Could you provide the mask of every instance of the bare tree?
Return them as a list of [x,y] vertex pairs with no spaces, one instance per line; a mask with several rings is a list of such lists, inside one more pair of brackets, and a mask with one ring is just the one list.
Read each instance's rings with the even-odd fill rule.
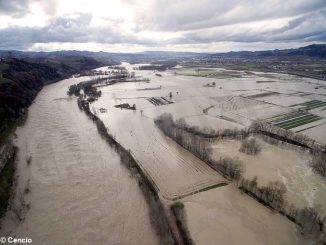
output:
[[297,219],[298,221],[301,225],[304,233],[312,233],[317,227],[318,231],[320,229],[318,226],[318,215],[317,211],[313,208],[309,207],[310,208],[306,207],[302,209],[301,208],[297,216]]
[[255,138],[248,138],[243,140],[240,148],[239,151],[245,153],[249,155],[254,155],[258,154],[261,150],[261,146],[260,145],[256,140]]
[[240,180],[245,170],[244,165],[240,159],[236,158],[224,157],[226,158],[220,158],[219,161],[212,161],[212,163],[211,163],[215,169],[221,172],[225,175],[237,181]]
[[310,165],[316,172],[325,177],[326,177],[326,154],[324,153],[316,153],[318,154],[314,154],[311,162]]
[[284,202],[285,200],[284,196],[287,190],[284,184],[278,181],[273,181],[275,182],[271,182],[265,187],[260,188],[260,195],[263,200],[277,210],[281,210],[283,207]]

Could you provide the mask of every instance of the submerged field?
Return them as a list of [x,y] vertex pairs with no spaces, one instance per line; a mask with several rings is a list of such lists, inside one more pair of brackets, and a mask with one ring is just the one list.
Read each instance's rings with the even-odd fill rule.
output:
[[308,241],[299,236],[296,226],[281,215],[274,213],[250,197],[240,193],[241,192],[232,185],[228,185],[217,189],[212,189],[184,199],[185,207],[190,231],[196,244],[201,245],[213,245],[218,243],[225,244],[267,244],[269,245],[278,244],[282,245],[307,244]]
[[[211,186],[214,186],[227,181],[213,170],[206,164],[185,150],[175,142],[165,137],[154,124],[153,120],[132,111],[122,111],[119,109],[108,109],[107,113],[99,114],[99,117],[104,121],[110,132],[125,148],[129,149],[136,160],[145,171],[151,176],[155,183],[157,188],[165,199],[170,200],[175,200],[183,197]],[[105,106],[98,101],[98,105]],[[121,126],[122,121],[124,126]]]
[[217,159],[224,156],[236,157],[242,160],[245,166],[245,172],[244,176],[248,179],[258,178],[257,181],[260,186],[265,186],[272,181],[279,181],[285,184],[287,191],[287,200],[298,207],[303,207],[307,206],[314,207],[318,207],[321,212],[326,215],[326,181],[309,167],[309,163],[311,160],[311,154],[306,150],[286,144],[280,145],[274,145],[266,142],[257,135],[255,136],[261,147],[261,151],[256,155],[249,155],[239,151],[241,144],[241,140],[233,140],[229,139],[212,141],[213,153],[213,158]]
[[[221,185],[229,182],[205,163],[164,135],[154,124],[154,118],[165,113],[171,113],[175,119],[184,119],[188,125],[207,130],[244,129],[256,121],[262,121],[281,128],[301,132],[321,143],[326,142],[326,136],[322,133],[325,126],[325,112],[326,90],[321,88],[315,93],[313,80],[300,78],[283,74],[235,72],[223,70],[181,68],[161,72],[159,77],[152,71],[134,70],[137,65],[123,64],[127,70],[135,72],[139,76],[150,79],[150,82],[127,82],[101,87],[102,96],[91,104],[91,109],[104,122],[110,134],[130,152],[144,171],[150,176],[161,196],[168,203],[178,200],[184,202],[191,234],[198,244],[214,244],[215,239],[222,239],[223,243],[238,243],[246,233],[245,241],[252,244],[260,244],[267,238],[266,244],[274,244],[273,239],[277,233],[278,244],[298,244],[300,239],[294,224],[282,216],[271,214],[270,210],[248,197],[242,197],[231,183],[226,187]],[[284,183],[288,190],[288,199],[299,207],[307,206],[318,207],[325,214],[325,180],[315,174],[308,165],[311,158],[308,153],[280,147],[262,142],[263,148],[260,155],[250,157],[239,152],[240,141],[225,141],[212,142],[214,150],[213,154],[216,158],[226,155],[239,158],[245,162],[247,178],[257,176],[260,184],[265,184],[274,179]],[[221,227],[218,233],[214,227],[219,227],[219,218],[229,227],[239,227],[231,234]],[[131,110],[114,107],[122,104],[128,104],[136,110]],[[206,221],[210,217],[215,217],[212,221]],[[271,233],[267,227],[273,227]]]

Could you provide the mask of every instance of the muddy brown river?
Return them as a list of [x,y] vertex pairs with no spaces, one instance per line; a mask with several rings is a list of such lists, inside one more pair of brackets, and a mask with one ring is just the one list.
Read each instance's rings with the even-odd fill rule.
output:
[[[119,157],[105,142],[98,134],[95,126],[77,107],[76,99],[68,99],[66,93],[68,85],[89,79],[84,77],[68,79],[45,87],[38,95],[35,101],[30,108],[27,121],[24,126],[17,129],[17,137],[14,141],[19,148],[17,167],[17,182],[16,193],[13,203],[13,209],[7,213],[1,223],[0,236],[27,237],[31,238],[34,244],[152,244],[159,244],[158,239],[150,223],[148,207],[135,179],[131,177],[128,171],[120,162]],[[25,160],[31,157],[30,166]],[[24,220],[19,221],[18,215]]]

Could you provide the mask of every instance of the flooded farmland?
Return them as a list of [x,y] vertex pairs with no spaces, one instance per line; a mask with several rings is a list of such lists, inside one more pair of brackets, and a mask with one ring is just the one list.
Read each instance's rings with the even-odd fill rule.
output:
[[[304,100],[296,94],[310,86],[308,81],[300,80],[298,86],[293,85],[295,77],[287,75],[237,72],[236,77],[223,69],[223,76],[217,78],[183,75],[171,70],[157,74],[152,71],[137,70],[138,65],[121,64],[137,77],[146,78],[141,81],[127,81],[110,84],[96,84],[97,89],[101,91],[100,96],[88,103],[91,113],[102,120],[111,137],[129,152],[154,185],[162,202],[168,206],[178,201],[183,202],[190,234],[197,244],[215,244],[216,238],[225,243],[238,244],[242,239],[251,244],[274,244],[274,235],[278,234],[277,244],[299,244],[306,241],[300,236],[298,226],[283,215],[275,213],[249,196],[241,194],[236,185],[163,133],[154,123],[155,118],[165,113],[171,113],[175,119],[182,119],[193,127],[218,130],[231,129],[244,129],[256,120],[274,121],[275,117],[288,125],[287,119],[304,131],[317,121],[302,123],[301,114],[293,119],[294,107],[315,99],[311,92]],[[19,147],[18,184],[13,210],[8,213],[2,224],[2,233],[6,235],[29,236],[41,243],[60,238],[51,244],[89,244],[94,242],[98,244],[156,244],[160,242],[151,226],[148,207],[137,182],[121,164],[119,157],[98,134],[96,127],[78,108],[75,97],[66,96],[67,88],[89,77],[70,79],[45,87],[30,108],[29,117],[25,126],[18,129],[16,143]],[[265,145],[261,155],[250,157],[241,155],[238,151],[241,141],[226,141],[212,142],[214,148],[212,154],[217,159],[224,155],[237,156],[248,165],[246,177],[258,176],[259,182],[265,184],[276,178],[287,186],[290,200],[299,207],[308,206],[319,206],[324,213],[325,185],[323,178],[316,178],[308,164],[311,159],[308,153],[299,153]],[[271,160],[277,152],[276,164],[272,163],[260,168],[266,157]],[[22,221],[18,221],[15,207],[24,206],[19,215]],[[96,70],[109,72],[111,68],[104,67]],[[316,128],[324,122],[320,115]],[[235,233],[228,232],[232,227],[237,227]],[[246,163],[254,159],[252,167]],[[277,81],[268,82],[271,78]],[[287,106],[281,103],[282,98]]]
[[326,0],[299,1],[201,0],[176,1],[166,0],[81,0],[0,0],[0,132],[0,244],[73,245],[326,245]]
[[[196,244],[214,244],[217,238],[225,243],[237,244],[243,239],[252,244],[275,244],[275,234],[278,234],[277,244],[297,244],[308,242],[300,238],[297,226],[282,215],[272,214],[270,210],[251,198],[243,195],[231,184],[226,187],[213,187],[217,184],[223,183],[223,178],[209,168],[201,161],[167,137],[154,125],[155,117],[169,112],[176,119],[183,119],[192,126],[217,130],[231,129],[235,128],[240,129],[247,127],[256,120],[267,120],[279,115],[292,115],[296,105],[313,99],[313,89],[308,78],[296,81],[297,77],[281,74],[254,73],[249,76],[240,72],[241,76],[220,78],[180,75],[175,71],[160,72],[160,76],[156,76],[154,71],[138,71],[136,66],[123,63],[126,68],[140,76],[149,78],[151,82],[121,83],[99,87],[103,95],[98,100],[90,104],[92,111],[103,121],[111,135],[132,153],[138,162],[152,178],[165,201],[181,200],[185,205],[189,230]],[[253,162],[250,167],[250,158],[238,153],[240,141],[228,143],[224,141],[215,148],[228,148],[231,157],[239,157],[248,167],[245,176],[251,178],[257,175],[260,183],[266,184],[277,179],[284,184],[288,190],[287,201],[294,204],[299,208],[306,206],[313,207],[324,213],[325,185],[323,178],[315,174],[309,166],[310,157],[308,153],[292,150],[284,150],[271,146],[259,156],[252,156]],[[316,122],[303,124],[299,119],[295,124],[306,129]],[[235,233],[229,232],[221,226],[235,227],[240,224]],[[133,106],[133,110],[114,107],[125,103]],[[215,149],[212,154],[217,159],[225,155]],[[311,92],[304,98],[296,94],[306,90]],[[197,193],[209,187],[214,189]],[[324,123],[323,119],[318,119],[318,123]],[[271,163],[265,162],[267,157]],[[269,82],[271,78],[276,81]]]
[[309,167],[309,163],[311,160],[311,156],[308,151],[286,145],[278,146],[267,143],[260,139],[259,143],[262,148],[260,154],[256,155],[257,156],[248,155],[239,151],[242,142],[238,140],[223,140],[212,143],[213,147],[213,157],[218,158],[228,156],[238,157],[240,159],[244,162],[246,170],[244,175],[249,179],[253,179],[256,175],[258,179],[258,183],[263,186],[268,184],[269,182],[278,180],[284,183],[287,189],[287,200],[291,203],[301,208],[306,206],[318,208],[318,209],[322,214],[326,214],[326,183],[322,176],[317,174]]
[[[131,177],[127,169],[120,163],[120,159],[116,152],[112,150],[98,134],[94,125],[77,107],[76,99],[69,99],[66,94],[68,85],[90,78],[72,78],[45,87],[39,94],[29,110],[28,119],[24,127],[18,128],[16,143],[19,148],[17,167],[17,178],[18,184],[13,204],[14,209],[8,212],[1,224],[0,234],[4,236],[23,237],[27,236],[33,240],[33,244],[150,244],[160,244],[150,223],[147,204],[139,188],[136,180]],[[28,157],[32,158],[29,165],[25,162]],[[23,220],[18,220],[17,215]]]

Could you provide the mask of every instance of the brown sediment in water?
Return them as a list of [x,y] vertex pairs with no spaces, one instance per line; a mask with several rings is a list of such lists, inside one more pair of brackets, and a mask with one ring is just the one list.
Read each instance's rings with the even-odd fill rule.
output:
[[[17,207],[22,200],[31,207],[23,213],[23,221],[18,219],[13,209],[9,209],[1,221],[0,236],[25,237],[31,238],[35,244],[64,244],[68,243],[73,245],[90,244],[161,244],[150,222],[148,205],[139,187],[135,178],[130,178],[130,174],[122,165],[118,154],[101,139],[94,126],[84,113],[79,113],[75,99],[63,100],[55,100],[59,98],[66,98],[67,85],[78,82],[86,78],[74,79],[75,78],[47,86],[40,92],[34,103],[29,109],[29,117],[25,125],[17,129],[18,138],[13,141],[19,149],[17,156],[17,183],[12,207]],[[32,155],[30,166],[25,161]],[[27,182],[29,191],[25,192]]]
[[96,125],[99,133],[106,141],[110,146],[114,148],[119,155],[123,164],[128,168],[137,179],[140,187],[149,205],[151,222],[162,242],[166,244],[172,243],[177,244],[192,244],[189,233],[185,233],[177,216],[173,209],[169,209],[169,205],[165,205],[161,202],[155,182],[151,178],[144,169],[142,169],[132,155],[130,151],[127,150],[108,133],[104,124],[99,118],[90,111],[88,103],[79,96],[78,101],[79,108],[84,111],[88,116]]

